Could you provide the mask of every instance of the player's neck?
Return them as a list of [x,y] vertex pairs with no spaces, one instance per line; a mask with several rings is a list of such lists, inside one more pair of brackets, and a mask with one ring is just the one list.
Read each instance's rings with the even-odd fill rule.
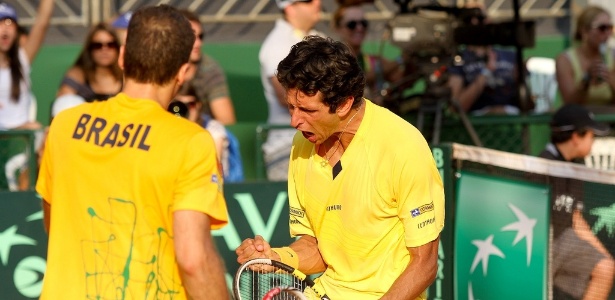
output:
[[159,85],[148,83],[143,83],[137,82],[131,79],[126,79],[122,91],[124,93],[130,97],[135,98],[150,99],[155,101],[159,103],[165,110],[173,98],[176,91],[175,85],[170,83],[165,85]]

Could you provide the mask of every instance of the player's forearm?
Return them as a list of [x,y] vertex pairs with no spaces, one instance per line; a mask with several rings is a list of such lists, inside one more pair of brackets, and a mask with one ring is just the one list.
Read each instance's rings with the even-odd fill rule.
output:
[[437,268],[435,267],[424,270],[412,265],[412,262],[406,269],[406,270],[395,282],[384,296],[380,300],[398,300],[402,299],[413,300],[418,298],[431,284],[435,279]]
[[411,253],[411,261],[402,273],[391,286],[386,294],[380,300],[393,300],[404,299],[413,300],[417,298],[432,284],[436,277],[438,265],[437,265],[439,237],[437,239],[423,246],[416,248]]
[[206,299],[210,300],[215,299],[229,299],[228,291],[226,287],[226,283],[224,278],[225,270],[220,259],[219,258],[216,253],[208,253],[199,263],[189,266],[180,266],[180,273],[182,278],[182,282],[189,298],[195,300]]
[[318,247],[318,243],[316,238],[310,236],[304,235],[296,241],[291,244],[290,246],[297,254],[299,258],[299,267],[298,269],[304,273],[309,275],[323,272],[326,268],[326,265],[319,251]]

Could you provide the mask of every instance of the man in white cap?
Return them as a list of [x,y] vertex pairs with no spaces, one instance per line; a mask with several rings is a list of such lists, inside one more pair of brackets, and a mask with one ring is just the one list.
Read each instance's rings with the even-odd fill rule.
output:
[[[292,46],[301,41],[306,35],[322,35],[312,28],[321,20],[321,0],[276,0],[277,7],[283,12],[283,17],[277,20],[274,27],[264,41],[260,49],[259,55],[261,79],[268,106],[268,123],[275,125],[290,125],[290,115],[287,108],[284,89],[276,79],[275,72],[279,62],[287,56]],[[269,130],[267,141],[263,146],[268,180],[287,181],[288,162],[294,129]]]
[[111,24],[111,26],[115,29],[121,43],[124,44],[126,39],[127,31],[128,26],[133,13],[132,11],[127,11],[118,16]]

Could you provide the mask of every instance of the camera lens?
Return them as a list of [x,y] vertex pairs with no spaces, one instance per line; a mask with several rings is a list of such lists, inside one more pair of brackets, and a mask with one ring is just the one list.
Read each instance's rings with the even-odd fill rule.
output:
[[187,118],[188,112],[188,106],[182,102],[175,100],[173,100],[169,105],[167,110],[171,113],[179,117],[182,117]]

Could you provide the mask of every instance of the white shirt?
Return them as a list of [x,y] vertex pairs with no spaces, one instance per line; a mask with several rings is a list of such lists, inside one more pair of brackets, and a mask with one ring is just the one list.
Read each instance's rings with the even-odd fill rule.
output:
[[21,93],[17,102],[11,99],[11,87],[12,81],[9,67],[4,67],[0,68],[0,130],[6,130],[15,128],[24,124],[30,120],[30,108],[32,104],[32,96],[30,88],[30,63],[24,50],[20,48],[18,54],[21,65],[23,78],[20,84],[20,89]]
[[[259,51],[260,71],[261,80],[268,105],[268,123],[273,124],[277,124],[290,125],[290,116],[287,107],[280,105],[276,95],[274,87],[271,83],[270,78],[274,76],[280,61],[284,59],[289,54],[291,47],[300,41],[307,35],[300,30],[293,28],[292,25],[283,19],[277,19],[274,27],[265,39]],[[318,35],[318,31],[312,30],[307,34],[312,35]]]

